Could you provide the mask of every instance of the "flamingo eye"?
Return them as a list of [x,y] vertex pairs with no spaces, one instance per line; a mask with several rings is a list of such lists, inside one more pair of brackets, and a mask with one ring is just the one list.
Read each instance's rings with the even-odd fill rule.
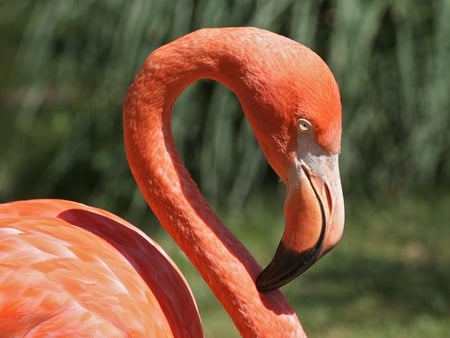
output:
[[299,132],[304,133],[308,132],[311,130],[312,126],[311,122],[308,120],[304,118],[299,118],[297,121],[297,128]]

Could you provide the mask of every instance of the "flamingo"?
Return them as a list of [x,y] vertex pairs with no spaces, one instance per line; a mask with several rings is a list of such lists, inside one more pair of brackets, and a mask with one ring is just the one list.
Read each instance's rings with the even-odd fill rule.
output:
[[[341,133],[341,108],[339,90],[333,75],[322,59],[305,46],[275,33],[251,27],[200,29],[156,49],[147,59],[128,90],[123,107],[124,140],[130,168],[147,202],[164,227],[192,262],[225,308],[243,337],[304,337],[305,333],[298,318],[278,288],[302,273],[339,242],[343,231],[344,208],[338,163]],[[176,337],[202,337],[202,327],[196,303],[184,277],[162,248],[136,227],[109,212],[71,201],[44,199],[11,202],[0,205],[0,332],[3,337],[81,336]],[[189,174],[176,150],[170,124],[172,108],[177,97],[189,84],[204,78],[212,79],[224,84],[236,94],[266,158],[287,188],[285,204],[285,229],[273,259],[264,270],[215,215]]]

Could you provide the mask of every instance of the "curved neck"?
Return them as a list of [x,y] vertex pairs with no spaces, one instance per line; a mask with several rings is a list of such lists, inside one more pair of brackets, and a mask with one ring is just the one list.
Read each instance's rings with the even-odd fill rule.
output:
[[245,99],[251,88],[242,80],[242,74],[246,72],[245,64],[251,64],[252,60],[240,59],[239,46],[249,48],[247,43],[238,44],[233,30],[224,29],[217,36],[216,30],[201,30],[173,42],[155,51],[146,61],[130,88],[124,104],[124,125],[126,150],[132,172],[146,200],[162,224],[196,267],[229,314],[243,336],[276,336],[281,332],[295,336],[305,335],[295,313],[279,291],[263,294],[258,292],[254,282],[261,269],[252,256],[221,222],[211,209],[187,171],[176,150],[170,124],[172,107],[177,97],[188,85],[202,78],[214,79],[224,84],[236,93],[245,111]]

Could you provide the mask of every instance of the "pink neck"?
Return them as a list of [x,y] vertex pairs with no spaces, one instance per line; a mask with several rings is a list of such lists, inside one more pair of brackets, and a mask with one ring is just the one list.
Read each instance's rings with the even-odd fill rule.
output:
[[214,79],[224,84],[236,93],[244,107],[246,94],[250,89],[238,79],[243,71],[243,60],[239,60],[239,45],[233,35],[233,30],[225,30],[217,37],[213,31],[202,30],[180,39],[157,50],[148,58],[129,90],[124,106],[124,125],[126,150],[131,169],[146,200],[162,224],[200,272],[204,279],[228,312],[242,336],[276,336],[283,332],[297,337],[305,334],[293,310],[279,291],[262,294],[257,291],[254,282],[261,269],[252,256],[221,222],[211,209],[187,171],[176,151],[170,125],[172,107],[179,94],[190,84],[202,78]]

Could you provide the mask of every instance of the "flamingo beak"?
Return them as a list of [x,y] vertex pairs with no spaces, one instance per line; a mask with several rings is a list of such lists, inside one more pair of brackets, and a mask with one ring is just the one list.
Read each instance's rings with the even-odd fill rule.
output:
[[330,155],[311,156],[304,160],[296,160],[288,174],[287,196],[285,202],[285,228],[283,236],[272,261],[257,278],[256,284],[259,291],[266,292],[279,288],[305,271],[311,266],[322,256],[336,245],[342,236],[344,224],[344,205],[339,173],[338,154],[328,154]]

